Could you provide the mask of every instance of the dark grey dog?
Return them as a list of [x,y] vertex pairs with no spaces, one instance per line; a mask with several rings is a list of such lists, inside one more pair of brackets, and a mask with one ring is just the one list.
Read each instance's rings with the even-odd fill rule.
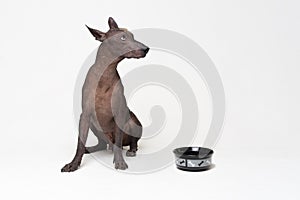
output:
[[[78,142],[76,154],[72,161],[61,169],[62,172],[69,172],[77,170],[80,165],[84,153],[94,152],[100,150],[106,149],[108,144],[113,148],[115,168],[124,170],[128,167],[122,155],[122,146],[130,146],[130,148],[126,153],[127,156],[135,156],[137,149],[137,143],[142,134],[142,126],[134,113],[129,110],[125,99],[123,86],[116,68],[119,62],[126,58],[144,58],[149,50],[147,46],[135,40],[133,34],[125,29],[119,28],[113,18],[109,18],[108,22],[110,29],[106,33],[98,30],[87,27],[96,40],[102,42],[98,50],[96,60],[89,70],[82,89],[82,113],[80,117]],[[98,139],[98,145],[91,147],[85,147],[89,129],[91,129]]]

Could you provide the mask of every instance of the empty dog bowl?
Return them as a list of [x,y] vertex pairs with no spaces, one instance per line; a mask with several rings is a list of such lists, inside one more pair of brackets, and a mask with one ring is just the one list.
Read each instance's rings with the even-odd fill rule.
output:
[[177,148],[172,151],[175,155],[176,161],[176,165],[178,169],[188,171],[202,171],[210,169],[212,165],[212,158],[213,150],[207,148],[199,147],[180,147],[182,148]]

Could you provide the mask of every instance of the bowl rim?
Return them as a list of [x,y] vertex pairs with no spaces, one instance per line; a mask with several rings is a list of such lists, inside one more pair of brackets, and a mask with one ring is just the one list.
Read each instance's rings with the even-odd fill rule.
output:
[[[173,154],[174,153],[176,157],[180,158],[195,159],[203,159],[210,158],[214,152],[213,150],[205,147],[195,146],[185,146],[187,147],[182,147],[176,148],[173,150]],[[188,151],[193,152],[198,152],[198,154],[185,154],[186,152],[190,152]],[[203,154],[201,154],[201,150],[203,150],[206,152]]]

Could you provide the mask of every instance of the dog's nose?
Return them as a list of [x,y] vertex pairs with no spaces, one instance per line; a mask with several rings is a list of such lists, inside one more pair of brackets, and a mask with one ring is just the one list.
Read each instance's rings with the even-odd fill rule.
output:
[[146,54],[147,52],[148,54],[148,52],[150,48],[148,47],[144,50]]

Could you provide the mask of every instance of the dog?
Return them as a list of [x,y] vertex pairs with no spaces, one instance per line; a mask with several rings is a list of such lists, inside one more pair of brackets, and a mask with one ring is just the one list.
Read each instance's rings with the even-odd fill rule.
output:
[[[126,58],[144,58],[149,51],[149,47],[135,40],[133,34],[126,29],[120,28],[112,17],[108,18],[109,29],[106,33],[86,26],[90,32],[101,44],[98,49],[95,62],[90,68],[87,74],[82,90],[82,112],[80,116],[78,141],[76,153],[72,161],[61,169],[61,172],[72,172],[79,168],[84,153],[88,153],[106,149],[108,144],[112,148],[114,156],[113,162],[116,169],[124,170],[129,167],[122,156],[122,146],[129,146],[129,150],[126,152],[126,156],[136,156],[136,152],[138,147],[138,141],[142,135],[142,125],[134,113],[128,108],[124,93],[124,88],[122,84],[117,70],[117,66],[119,62]],[[90,128],[98,140],[98,144],[91,147],[85,147],[89,130]]]

